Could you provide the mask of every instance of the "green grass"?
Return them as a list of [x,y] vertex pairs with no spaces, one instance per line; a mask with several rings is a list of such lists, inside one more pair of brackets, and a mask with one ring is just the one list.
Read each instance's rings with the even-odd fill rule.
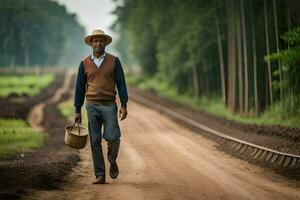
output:
[[27,125],[25,121],[17,119],[0,119],[0,156],[7,156],[15,154],[24,152],[32,149],[36,149],[42,147],[46,138],[46,134],[42,132],[39,132],[35,131]]
[[147,91],[155,91],[159,95],[165,97],[183,104],[190,107],[230,120],[238,122],[247,124],[266,125],[280,125],[292,127],[300,127],[300,116],[285,116],[285,113],[280,112],[280,107],[277,103],[271,109],[267,109],[263,114],[258,117],[253,115],[247,116],[242,116],[233,113],[222,104],[221,98],[217,96],[213,96],[209,98],[205,97],[200,97],[196,98],[192,96],[179,94],[176,90],[160,80],[158,76],[151,77],[135,76],[128,74],[125,70],[126,76],[126,82],[130,85],[137,87],[142,90]]
[[5,97],[11,95],[11,94],[15,94],[19,96],[23,95],[32,96],[36,95],[54,80],[54,75],[52,74],[46,74],[44,75],[39,76],[31,75],[0,75],[0,95],[1,97]]
[[[75,110],[74,111],[73,101],[67,101],[60,103],[58,107],[61,114],[69,120],[73,122],[74,122]],[[86,127],[88,126],[86,111],[85,106],[83,106],[81,110],[82,112],[82,125]]]

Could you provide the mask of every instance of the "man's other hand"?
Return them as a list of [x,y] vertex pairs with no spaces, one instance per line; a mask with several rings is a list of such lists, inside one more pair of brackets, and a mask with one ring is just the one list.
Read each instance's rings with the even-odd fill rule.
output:
[[127,109],[122,107],[121,107],[119,111],[119,117],[121,121],[125,119],[127,116]]

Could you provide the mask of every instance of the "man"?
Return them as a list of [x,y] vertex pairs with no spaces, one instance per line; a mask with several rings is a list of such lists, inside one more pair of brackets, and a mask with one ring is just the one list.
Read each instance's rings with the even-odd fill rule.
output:
[[105,52],[105,46],[112,42],[112,38],[101,30],[94,30],[91,35],[87,36],[84,41],[87,44],[92,47],[93,51],[92,55],[88,56],[80,63],[78,71],[76,84],[74,104],[75,108],[75,121],[81,123],[81,108],[86,96],[86,107],[88,119],[88,123],[94,170],[96,180],[94,184],[105,184],[105,165],[101,143],[102,137],[101,129],[104,124],[103,138],[108,142],[108,150],[107,155],[110,166],[110,177],[114,179],[118,177],[119,171],[118,166],[116,161],[119,149],[121,132],[118,123],[117,112],[118,108],[115,101],[116,95],[115,85],[117,86],[119,98],[120,98],[121,106],[119,113],[120,120],[124,120],[127,116],[127,105],[128,97],[124,74],[120,61],[117,57]]

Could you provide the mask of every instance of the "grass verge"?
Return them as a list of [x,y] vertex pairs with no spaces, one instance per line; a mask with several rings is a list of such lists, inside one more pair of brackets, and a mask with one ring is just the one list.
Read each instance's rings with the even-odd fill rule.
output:
[[[69,100],[61,103],[60,103],[58,107],[61,114],[69,120],[72,121],[74,121],[74,117],[75,115],[74,111],[73,101]],[[82,112],[82,125],[86,127],[88,126],[86,111],[83,105]]]
[[25,121],[17,119],[0,119],[0,156],[9,156],[14,154],[21,153],[27,151],[31,149],[36,149],[42,147],[46,138],[46,134],[42,132],[39,132],[35,131],[27,125]]
[[135,76],[131,75],[126,72],[126,80],[129,85],[134,86],[142,90],[147,91],[155,91],[159,95],[193,108],[199,110],[230,120],[246,124],[265,125],[279,125],[291,127],[296,127],[300,128],[300,116],[287,116],[283,113],[281,113],[279,104],[275,104],[272,108],[266,110],[263,114],[258,117],[250,114],[249,116],[241,116],[237,114],[233,113],[228,109],[223,104],[220,97],[216,96],[206,97],[199,97],[197,98],[192,96],[179,94],[175,89],[169,86],[160,80],[158,76],[151,77]]

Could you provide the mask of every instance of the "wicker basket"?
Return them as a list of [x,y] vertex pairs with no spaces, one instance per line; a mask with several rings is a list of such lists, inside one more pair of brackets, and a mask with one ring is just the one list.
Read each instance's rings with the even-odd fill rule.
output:
[[79,123],[78,122],[76,127],[75,125],[76,123],[75,121],[73,125],[69,125],[65,127],[65,144],[72,148],[79,149],[84,148],[86,144],[88,135],[88,130],[84,127],[79,125]]

